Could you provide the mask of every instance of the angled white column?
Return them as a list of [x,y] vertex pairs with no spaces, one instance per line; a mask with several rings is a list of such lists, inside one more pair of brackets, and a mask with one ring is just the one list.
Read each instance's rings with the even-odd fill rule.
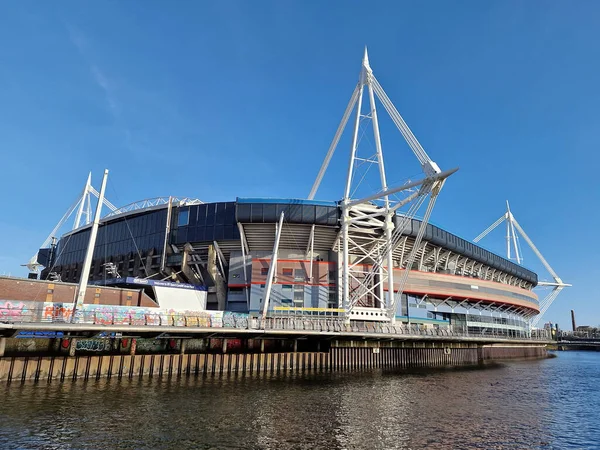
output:
[[76,299],[74,303],[71,319],[72,323],[76,321],[76,312],[84,303],[87,286],[89,280],[89,276],[97,235],[103,202],[108,174],[108,170],[105,169],[97,206],[92,227],[90,232],[90,236],[82,269]]
[[278,251],[280,239],[282,231],[284,217],[284,213],[282,210],[280,217],[275,238],[272,255],[271,262],[269,266],[266,283],[263,304],[262,318],[265,319],[267,316],[270,298],[274,277],[276,270]]

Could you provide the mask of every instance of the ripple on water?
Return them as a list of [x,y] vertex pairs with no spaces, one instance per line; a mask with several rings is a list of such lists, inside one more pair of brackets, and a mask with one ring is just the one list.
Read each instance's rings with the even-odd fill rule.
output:
[[107,380],[67,383],[10,385],[2,388],[0,408],[0,448],[91,449],[197,448],[204,449],[245,449],[249,448],[306,449],[320,448],[335,449],[445,449],[468,448],[493,449],[593,449],[600,440],[600,390],[596,387],[600,372],[600,353],[563,352],[555,359],[513,362],[482,370],[435,371],[414,373],[366,372],[277,376],[246,376],[127,380]]

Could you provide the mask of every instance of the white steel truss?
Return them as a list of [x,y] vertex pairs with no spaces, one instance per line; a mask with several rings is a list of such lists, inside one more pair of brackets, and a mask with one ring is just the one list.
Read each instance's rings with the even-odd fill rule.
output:
[[538,282],[538,286],[543,287],[551,287],[552,289],[539,303],[540,310],[539,314],[532,318],[530,323],[532,327],[536,327],[544,314],[552,304],[560,292],[566,287],[570,287],[572,284],[566,284],[562,280],[549,264],[517,221],[511,211],[507,200],[507,212],[497,220],[472,241],[476,243],[486,236],[503,222],[507,222],[507,258],[511,260],[511,243],[514,249],[515,259],[520,265],[522,262],[522,256],[518,242],[518,232],[535,254],[553,278],[554,282],[546,282],[542,281]]
[[[82,226],[89,225],[92,219],[91,214],[91,195],[94,195],[98,200],[101,194],[91,185],[91,173],[90,171],[83,190],[81,194],[69,208],[62,217],[39,248],[47,248],[56,237],[56,235],[59,230],[73,214],[77,208],[77,210],[74,222],[73,221],[72,231]],[[28,268],[30,272],[38,273],[41,266],[38,262],[38,252],[36,252],[24,266]],[[103,197],[102,204],[106,206],[113,212],[117,209],[112,203]],[[81,219],[85,216],[83,223]]]
[[153,208],[159,206],[168,205],[170,201],[174,206],[187,206],[203,204],[204,202],[196,198],[180,197],[159,197],[141,200],[129,204],[117,209],[118,208],[111,209],[111,212],[104,217],[111,217],[140,210]]
[[[401,294],[414,260],[435,202],[446,178],[459,169],[442,172],[436,163],[429,157],[387,95],[375,77],[369,63],[368,54],[365,48],[359,79],[308,197],[313,200],[350,117],[355,110],[355,117],[345,189],[341,203],[342,215],[338,247],[342,272],[340,280],[340,305],[346,312],[347,320],[355,306],[372,306],[385,310],[390,321],[395,321],[395,301]],[[390,189],[387,184],[375,97],[379,100],[420,163],[425,177],[420,180]],[[399,283],[395,285],[393,277],[393,252],[402,241],[402,236],[415,215],[428,196],[429,202],[413,247]],[[381,189],[378,193],[361,199],[351,199],[355,161],[365,161],[378,166]],[[366,160],[357,156],[359,126],[362,119],[371,120],[376,154]],[[394,222],[397,209],[410,204],[408,211],[400,215],[398,227]],[[401,192],[410,192],[404,199],[392,203],[389,196]],[[363,96],[366,90],[369,100],[368,112],[363,114]],[[383,207],[372,202],[383,201]],[[386,286],[388,293],[387,298],[385,292]]]

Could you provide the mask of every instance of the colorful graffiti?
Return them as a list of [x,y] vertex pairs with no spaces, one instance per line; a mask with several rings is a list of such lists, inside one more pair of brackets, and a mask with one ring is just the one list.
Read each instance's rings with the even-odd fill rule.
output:
[[227,311],[223,313],[223,327],[242,328],[248,328],[248,314],[238,313]]
[[79,340],[79,338],[76,342],[76,350],[85,351],[99,352],[106,351],[110,351],[112,346],[111,340],[101,339],[91,339]]
[[78,309],[73,317],[73,305],[65,303],[39,302],[20,302],[0,300],[0,321],[9,322],[68,322],[89,323],[107,325],[161,326],[192,327],[208,328],[213,327],[247,328],[249,321],[248,314],[218,311],[169,310],[158,308],[103,305],[84,305]]
[[29,310],[28,306],[25,302],[17,301],[4,301],[0,300],[0,320],[8,321],[12,321],[11,318],[20,318],[26,315]]

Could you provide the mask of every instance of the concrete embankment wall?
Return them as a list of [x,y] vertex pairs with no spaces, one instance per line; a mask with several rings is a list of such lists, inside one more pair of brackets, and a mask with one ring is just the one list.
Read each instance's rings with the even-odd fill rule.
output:
[[[382,343],[374,341],[292,341],[282,343],[263,341],[228,344],[227,339],[206,339],[168,340],[161,353],[152,353],[150,343],[143,340],[128,339],[82,340],[78,342],[57,339],[57,343],[49,342],[47,354],[17,352],[12,355],[10,349],[20,348],[11,342],[4,347],[9,349],[0,360],[0,381],[4,382],[68,380],[86,380],[104,378],[121,378],[210,374],[251,373],[288,373],[302,371],[315,371],[430,368],[473,366],[492,360],[519,358],[541,358],[546,356],[546,346],[542,344],[488,344],[445,342],[411,342],[393,341]],[[136,354],[137,349],[147,353]],[[291,348],[282,352],[286,346]]]

